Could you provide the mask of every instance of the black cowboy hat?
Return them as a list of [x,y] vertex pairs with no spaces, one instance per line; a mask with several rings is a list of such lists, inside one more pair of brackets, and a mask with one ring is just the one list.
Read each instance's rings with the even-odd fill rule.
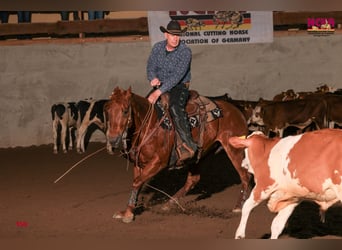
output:
[[165,28],[162,26],[160,26],[160,28],[161,32],[165,33],[165,32],[170,34],[177,35],[181,35],[188,29],[186,28],[185,28],[182,30],[180,25],[178,21],[174,20],[172,20],[168,23],[167,28]]

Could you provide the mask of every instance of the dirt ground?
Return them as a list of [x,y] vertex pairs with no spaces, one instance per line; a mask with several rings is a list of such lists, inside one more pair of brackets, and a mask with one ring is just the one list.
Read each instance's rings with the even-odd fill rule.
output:
[[[185,210],[176,209],[166,213],[159,209],[167,197],[156,188],[171,195],[183,184],[186,176],[186,169],[160,172],[144,189],[139,200],[140,205],[134,222],[128,224],[112,219],[114,212],[124,209],[127,203],[132,179],[132,166],[120,155],[109,155],[104,149],[86,159],[89,155],[104,147],[104,143],[90,142],[86,153],[81,155],[72,150],[66,154],[60,153],[56,155],[52,153],[52,145],[35,146],[23,148],[0,149],[1,164],[0,169],[0,218],[1,222],[0,239],[54,239],[95,237],[101,239],[222,239],[233,239],[241,216],[230,211],[234,207],[240,187],[237,174],[224,154],[210,155],[199,164],[202,169],[202,180],[181,203]],[[298,207],[290,218],[281,239],[342,239],[342,207],[333,207],[328,210],[325,224],[320,222],[317,205],[305,202]],[[266,205],[262,204],[251,213],[247,227],[246,238],[253,239],[268,238],[270,234],[270,226],[274,215],[268,211]],[[70,172],[55,183],[54,182],[71,168]],[[81,159],[85,160],[75,166]]]

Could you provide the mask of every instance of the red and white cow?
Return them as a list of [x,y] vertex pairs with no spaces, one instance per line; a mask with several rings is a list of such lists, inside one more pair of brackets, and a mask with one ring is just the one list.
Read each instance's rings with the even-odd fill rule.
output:
[[248,171],[254,175],[255,185],[249,197],[243,205],[241,219],[235,235],[235,239],[245,238],[245,234],[246,224],[251,211],[255,207],[263,201],[268,200],[268,207],[271,212],[278,213],[272,221],[271,230],[271,238],[276,240],[282,232],[289,217],[297,205],[304,200],[310,200],[317,203],[320,207],[321,211],[324,212],[331,206],[336,203],[342,201],[342,130],[338,129],[324,129],[282,138],[268,138],[260,132],[254,132],[246,139],[239,137],[230,137],[229,142],[234,148],[245,148],[245,157],[243,165]]
[[[59,136],[62,147],[64,153],[73,148],[73,143],[72,130],[79,128],[79,119],[77,107],[75,102],[70,102],[66,103],[62,102],[58,103],[52,105],[51,109],[52,121],[53,143],[54,143],[53,147],[53,151],[56,155],[58,152],[58,138]],[[67,149],[66,145],[67,137],[69,141],[69,146]],[[59,131],[59,127],[61,128]]]

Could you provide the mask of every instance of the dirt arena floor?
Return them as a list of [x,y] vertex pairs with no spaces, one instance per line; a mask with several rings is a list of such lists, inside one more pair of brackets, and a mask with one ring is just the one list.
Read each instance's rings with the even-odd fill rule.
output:
[[[118,155],[109,155],[104,149],[74,166],[81,160],[104,147],[102,142],[90,142],[86,153],[81,155],[72,150],[66,154],[60,153],[56,155],[52,153],[52,145],[0,149],[1,164],[0,171],[0,214],[1,218],[0,239],[60,239],[69,238],[86,239],[90,237],[101,239],[196,239],[233,239],[241,215],[230,212],[236,201],[240,186],[237,174],[224,154],[212,155],[203,160],[200,166],[203,174],[200,182],[181,203],[185,211],[178,209],[165,213],[160,208],[167,197],[162,193],[150,187],[153,187],[171,195],[183,184],[186,176],[186,169],[170,171],[164,170],[146,185],[139,199],[140,208],[134,222],[128,224],[112,219],[114,212],[123,209],[127,203],[132,179],[132,166],[123,158]],[[327,211],[325,224],[320,222],[317,206],[311,203],[302,203],[290,218],[281,239],[342,239],[342,207],[336,206]],[[262,204],[252,212],[247,227],[246,238],[253,239],[269,238],[270,226],[274,215],[268,211],[266,205]],[[58,179],[71,168],[65,176]]]

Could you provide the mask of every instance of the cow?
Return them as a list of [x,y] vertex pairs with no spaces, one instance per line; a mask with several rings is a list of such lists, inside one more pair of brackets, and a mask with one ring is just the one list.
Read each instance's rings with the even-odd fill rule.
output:
[[[58,154],[58,137],[60,140],[63,152],[65,153],[73,148],[73,130],[79,128],[79,121],[78,110],[75,102],[62,102],[51,105],[51,109],[52,121],[53,143],[53,153]],[[67,140],[69,143],[69,147],[66,146]]]
[[312,95],[314,96],[327,94],[332,93],[336,90],[332,87],[327,86],[329,85],[324,84],[316,88],[316,91],[312,92],[313,91],[309,91],[305,92],[306,91],[301,92],[297,92],[296,95],[296,99],[306,99],[307,97],[311,97]]
[[280,93],[274,96],[273,101],[282,101],[298,99],[305,99],[306,97],[310,97],[311,95],[320,94],[325,94],[332,93],[336,90],[332,87],[330,87],[326,84],[324,84],[316,88],[316,91],[312,92],[313,91],[308,91],[296,92],[292,89],[288,89],[287,91],[283,92]]
[[289,89],[287,90],[282,92],[278,94],[273,97],[273,101],[285,101],[290,100],[297,99],[297,96],[294,90],[293,89]]
[[[77,134],[77,153],[85,153],[85,137],[88,130],[91,125],[94,124],[106,135],[107,126],[107,122],[105,116],[104,110],[104,106],[108,100],[106,99],[95,100],[95,99],[89,100],[82,100],[77,103],[78,110],[81,122]],[[106,147],[109,154],[113,153],[111,144],[109,142],[106,136]]]
[[240,239],[245,238],[245,231],[248,218],[253,208],[263,201],[268,200],[267,206],[271,212],[277,213],[272,222],[271,227],[271,239],[277,239],[282,232],[289,217],[297,205],[304,200],[308,200],[316,203],[320,206],[321,216],[330,207],[335,204],[342,201],[342,130],[325,128],[320,130],[307,132],[299,135],[294,135],[283,138],[269,138],[259,131],[253,133],[247,137],[231,137],[228,142],[235,148],[245,148],[245,157],[242,164],[254,177],[255,184],[249,197],[243,205],[240,223],[236,231],[235,238]]
[[333,92],[328,92],[324,93],[313,93],[302,98],[306,100],[311,99],[316,99],[320,102],[325,104],[327,108],[326,111],[326,127],[333,128],[337,126],[341,127],[342,125],[342,117],[341,113],[342,105],[342,96]]
[[[232,104],[238,108],[243,114],[247,122],[248,119],[249,120],[253,113],[253,111],[255,107],[258,103],[258,101],[252,101],[244,100],[232,99],[228,93],[226,93],[220,96],[205,96],[208,98],[213,101],[218,100],[223,100]],[[249,130],[252,131],[253,131],[257,130],[262,129],[254,124],[248,124]]]
[[282,137],[286,128],[292,126],[302,129],[314,123],[316,129],[326,128],[327,126],[326,116],[327,106],[326,102],[322,102],[319,98],[312,98],[308,99],[300,99],[285,101],[276,102],[270,101],[263,102],[262,100],[255,106],[253,113],[248,121],[249,124],[256,124],[260,126],[264,126],[265,132],[269,137],[271,131],[277,134],[277,136]]
[[341,112],[342,108],[342,95],[326,94],[325,95],[321,95],[320,98],[327,104],[327,108],[326,117],[329,129],[330,128],[335,128],[336,126],[341,127],[342,125],[342,116]]
[[254,108],[256,107],[259,102],[257,101],[240,100],[234,99],[230,99],[228,102],[232,103],[235,106],[242,112],[246,119],[246,120],[250,119],[253,113]]
[[[241,100],[237,99],[231,99],[227,101],[231,103],[235,106],[242,112],[246,120],[247,121],[251,121],[250,119],[253,114],[253,111],[258,103],[260,102],[258,101]],[[263,130],[263,127],[253,123],[248,123],[248,127],[249,131]]]

